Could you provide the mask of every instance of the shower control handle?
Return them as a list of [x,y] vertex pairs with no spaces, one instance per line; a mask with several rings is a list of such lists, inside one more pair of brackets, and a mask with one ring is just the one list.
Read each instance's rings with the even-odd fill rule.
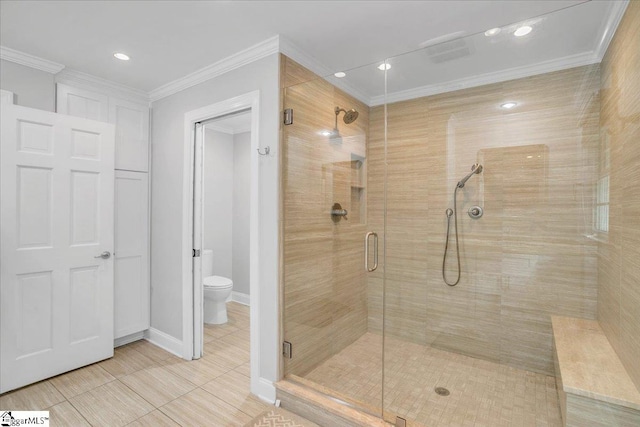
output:
[[473,219],[478,219],[482,217],[483,213],[483,208],[479,206],[471,206],[468,211],[468,215]]
[[[373,232],[366,233],[364,241],[365,245],[365,260],[364,264],[365,268],[368,272],[372,272],[376,270],[378,266],[378,237],[377,233]],[[369,267],[369,239],[372,235],[374,238],[374,265],[371,267]]]

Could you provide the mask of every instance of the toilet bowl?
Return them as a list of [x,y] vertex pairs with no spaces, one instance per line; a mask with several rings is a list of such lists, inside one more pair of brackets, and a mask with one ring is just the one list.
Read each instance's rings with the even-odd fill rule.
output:
[[223,324],[228,321],[226,305],[226,301],[231,294],[233,287],[233,283],[231,279],[219,276],[210,276],[203,279],[204,295],[204,323],[211,324]]
[[231,279],[213,274],[213,251],[209,249],[204,249],[202,256],[202,275],[203,279],[204,311],[203,316],[205,324],[225,324],[228,320],[226,306],[226,300],[230,297],[233,287],[233,283]]

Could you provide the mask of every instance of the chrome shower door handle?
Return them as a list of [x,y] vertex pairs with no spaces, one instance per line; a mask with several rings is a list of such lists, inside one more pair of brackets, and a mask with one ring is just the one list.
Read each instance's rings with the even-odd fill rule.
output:
[[[378,266],[378,237],[377,233],[373,232],[368,232],[365,236],[365,268],[368,272],[372,272],[376,270]],[[373,267],[369,267],[369,239],[372,235],[374,238],[374,263]]]

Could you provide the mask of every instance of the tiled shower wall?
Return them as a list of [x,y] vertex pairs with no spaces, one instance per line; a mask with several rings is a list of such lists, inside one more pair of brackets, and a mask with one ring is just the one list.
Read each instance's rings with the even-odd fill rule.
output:
[[[553,375],[550,315],[555,314],[593,319],[596,315],[597,289],[597,249],[593,217],[599,141],[600,81],[598,64],[406,101],[388,105],[388,171],[386,257],[385,333],[413,342],[543,373]],[[383,233],[384,134],[384,107],[372,107],[368,153],[368,228]],[[445,285],[441,273],[446,225],[445,210],[452,205],[454,187],[476,161],[484,165],[483,173],[472,177],[458,195],[459,229],[462,278],[456,288]],[[382,325],[382,268],[368,276],[368,331],[380,333]],[[455,252],[450,250],[447,265],[447,278],[455,280]],[[466,212],[473,205],[484,207],[484,217],[472,220]],[[498,105],[511,100],[519,104],[512,110],[501,110]]]
[[603,182],[609,181],[608,200],[603,198],[603,205],[608,205],[609,217],[608,232],[600,234],[598,253],[598,319],[610,342],[616,351],[636,385],[640,390],[640,94],[640,2],[631,1],[602,63],[601,120],[601,146],[598,175]]
[[[294,112],[294,124],[282,127],[283,206],[284,286],[284,339],[292,342],[294,358],[285,360],[285,374],[303,375],[318,364],[343,349],[364,334],[367,329],[366,285],[363,267],[366,201],[366,148],[369,118],[367,106],[356,100],[286,57],[281,55],[281,73],[284,108],[292,108]],[[320,133],[334,130],[336,116],[333,109],[337,106],[347,109],[355,108],[360,114],[358,120],[348,125],[343,122],[341,113],[337,123],[339,133],[330,137]],[[347,217],[335,221],[329,213],[335,202],[348,211]]]

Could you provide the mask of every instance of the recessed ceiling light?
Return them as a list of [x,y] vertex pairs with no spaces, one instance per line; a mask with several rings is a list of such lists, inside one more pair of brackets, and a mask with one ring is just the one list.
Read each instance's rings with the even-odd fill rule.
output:
[[517,104],[516,102],[508,102],[500,105],[501,108],[506,109],[511,109],[518,105]]
[[489,37],[494,36],[500,33],[501,32],[501,28],[497,27],[495,28],[490,29],[484,32],[485,36]]
[[342,78],[346,76],[346,73],[342,72],[337,72],[333,75],[338,78]]
[[389,70],[391,68],[391,64],[387,63],[381,63],[377,68],[382,71]]
[[520,37],[524,36],[528,34],[532,31],[532,27],[527,25],[526,25],[519,27],[514,33],[514,34],[516,37]]
[[121,53],[117,52],[119,53],[114,53],[114,57],[120,60],[127,61],[131,58],[127,55],[123,53]]

